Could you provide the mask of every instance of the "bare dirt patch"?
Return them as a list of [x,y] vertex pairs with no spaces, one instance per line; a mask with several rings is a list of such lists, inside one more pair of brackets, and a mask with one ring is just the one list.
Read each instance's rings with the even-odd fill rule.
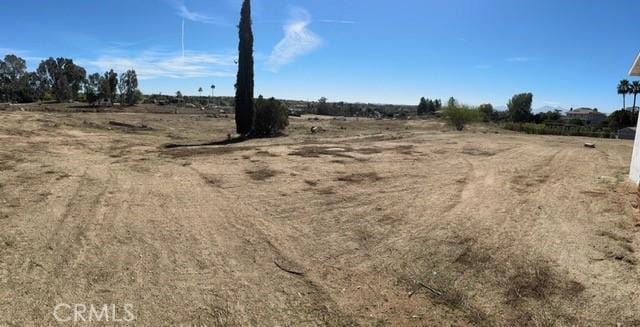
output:
[[[315,120],[293,117],[287,138],[229,141],[227,135],[234,131],[233,117],[206,117],[211,113],[151,114],[145,110],[172,111],[139,106],[136,113],[76,113],[2,112],[0,122],[0,257],[0,300],[0,325],[56,325],[51,313],[57,302],[134,304],[137,325],[400,326],[573,326],[630,325],[640,320],[637,275],[637,235],[636,188],[625,185],[632,142],[598,139],[598,151],[584,151],[582,138],[485,133],[451,132],[436,121]],[[109,120],[153,126],[152,130],[132,134],[107,128]],[[321,126],[325,133],[309,135],[310,126]],[[181,140],[174,148],[163,146]]]

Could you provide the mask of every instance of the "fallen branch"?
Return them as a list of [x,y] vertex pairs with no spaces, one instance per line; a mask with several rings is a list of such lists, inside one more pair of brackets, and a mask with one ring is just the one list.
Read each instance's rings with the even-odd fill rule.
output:
[[[420,281],[418,281],[417,284],[422,287],[426,289],[436,296],[442,296],[443,294],[443,292],[436,289],[428,285],[427,285]],[[415,289],[415,290],[409,293],[409,297],[412,297],[417,291],[417,289]]]
[[300,276],[304,276],[304,273],[288,269],[282,266],[275,260],[273,260],[274,264],[280,269],[288,273]]

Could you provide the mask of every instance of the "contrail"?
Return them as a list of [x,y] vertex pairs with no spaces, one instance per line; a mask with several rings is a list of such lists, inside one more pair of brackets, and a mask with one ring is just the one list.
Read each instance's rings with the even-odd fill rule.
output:
[[181,40],[182,50],[182,59],[184,63],[185,57],[185,44],[184,40],[185,26],[185,22],[183,18],[182,23],[182,32],[181,36],[182,36]]

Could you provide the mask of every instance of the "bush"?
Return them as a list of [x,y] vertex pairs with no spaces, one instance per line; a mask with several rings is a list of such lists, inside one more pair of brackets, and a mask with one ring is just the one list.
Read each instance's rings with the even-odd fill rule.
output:
[[546,124],[524,123],[505,123],[500,126],[505,129],[529,134],[546,135],[578,136],[598,138],[614,138],[615,135],[614,131],[608,128],[603,128],[587,127],[568,124]]
[[454,127],[459,131],[463,130],[466,124],[483,120],[481,112],[476,109],[471,108],[467,106],[455,104],[446,108],[443,113],[443,117]]
[[285,130],[289,123],[288,118],[288,108],[281,102],[273,98],[266,100],[261,96],[255,101],[255,120],[252,135],[255,137],[267,137],[279,135]]

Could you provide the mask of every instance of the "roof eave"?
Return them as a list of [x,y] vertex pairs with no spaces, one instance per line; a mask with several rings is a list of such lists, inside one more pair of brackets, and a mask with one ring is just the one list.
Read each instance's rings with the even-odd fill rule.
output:
[[629,72],[629,75],[632,76],[640,76],[640,54],[638,54],[634,63]]

